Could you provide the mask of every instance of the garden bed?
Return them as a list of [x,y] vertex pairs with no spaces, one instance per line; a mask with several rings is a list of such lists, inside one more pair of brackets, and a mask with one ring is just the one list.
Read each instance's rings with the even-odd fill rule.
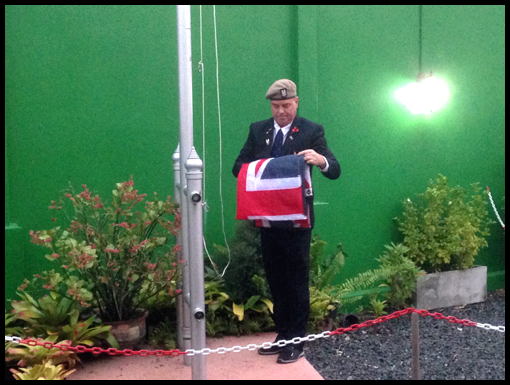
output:
[[[307,359],[326,380],[411,380],[411,317],[407,315],[378,325],[375,332],[372,326],[338,336],[334,336],[308,343],[305,348]],[[450,323],[445,320],[437,320],[431,317],[419,317],[420,336],[420,368],[421,380],[505,380],[505,334],[497,331]],[[463,307],[453,307],[433,310],[448,316],[499,326],[505,326],[505,298],[504,289],[496,292],[489,292],[486,302],[467,305]]]

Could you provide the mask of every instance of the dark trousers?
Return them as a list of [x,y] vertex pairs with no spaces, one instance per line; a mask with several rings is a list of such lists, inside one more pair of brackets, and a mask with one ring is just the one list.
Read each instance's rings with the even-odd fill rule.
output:
[[309,288],[309,258],[311,234],[311,229],[287,228],[261,228],[261,241],[264,266],[274,305],[274,312],[273,317],[278,335],[277,339],[291,339],[295,337],[304,337],[306,333],[310,307]]

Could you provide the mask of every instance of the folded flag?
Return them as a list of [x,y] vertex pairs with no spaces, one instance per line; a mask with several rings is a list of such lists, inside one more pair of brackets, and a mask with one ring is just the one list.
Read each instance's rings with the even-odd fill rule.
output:
[[237,197],[237,208],[236,219],[283,221],[295,220],[299,221],[308,219],[308,212],[305,197],[311,194],[311,184],[310,171],[302,156],[288,155],[275,158],[263,159],[244,164],[238,176]]

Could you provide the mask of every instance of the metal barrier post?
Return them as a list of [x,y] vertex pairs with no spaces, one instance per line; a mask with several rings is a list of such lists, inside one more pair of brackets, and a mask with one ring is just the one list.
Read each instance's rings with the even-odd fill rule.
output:
[[411,313],[411,333],[412,355],[412,380],[420,380],[419,356],[419,317],[417,313]]

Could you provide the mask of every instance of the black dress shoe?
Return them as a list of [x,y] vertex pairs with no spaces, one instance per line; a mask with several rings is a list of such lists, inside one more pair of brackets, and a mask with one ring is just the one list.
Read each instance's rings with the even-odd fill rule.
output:
[[286,347],[284,346],[272,346],[268,348],[260,348],[257,352],[261,355],[274,355],[279,353]]
[[283,364],[296,362],[299,358],[305,356],[304,352],[302,348],[290,345],[288,345],[280,352],[277,361],[277,363]]

